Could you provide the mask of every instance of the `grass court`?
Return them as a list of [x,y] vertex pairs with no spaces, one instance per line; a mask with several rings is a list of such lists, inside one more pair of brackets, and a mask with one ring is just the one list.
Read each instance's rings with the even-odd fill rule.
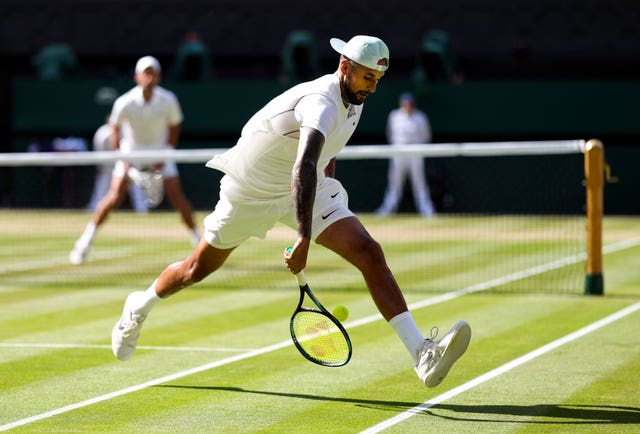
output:
[[353,359],[343,368],[327,368],[314,365],[298,354],[288,335],[289,319],[299,295],[292,275],[283,266],[281,251],[295,239],[293,230],[277,226],[264,240],[251,240],[236,250],[222,270],[156,306],[144,325],[136,354],[129,362],[117,362],[110,349],[110,333],[128,293],[145,289],[164,267],[190,253],[189,236],[173,212],[152,212],[148,216],[116,211],[99,231],[87,264],[78,267],[68,264],[68,253],[90,216],[82,211],[1,211],[0,222],[0,431],[16,432],[275,433],[287,432],[340,433],[544,433],[640,432],[640,266],[640,217],[604,217],[604,296],[584,296],[584,217],[560,218],[551,222],[532,217],[442,215],[429,220],[407,215],[388,218],[361,215],[366,227],[382,245],[416,319],[425,334],[436,324],[442,336],[459,318],[470,322],[473,333],[469,349],[439,387],[427,390],[414,374],[410,357],[388,324],[380,317],[358,272],[332,253],[313,245],[306,274],[311,286],[325,306],[346,305],[352,313],[345,323],[354,345]]

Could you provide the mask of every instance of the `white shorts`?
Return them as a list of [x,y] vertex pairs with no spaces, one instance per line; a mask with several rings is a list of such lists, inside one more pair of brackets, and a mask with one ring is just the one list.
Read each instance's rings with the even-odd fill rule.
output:
[[[176,163],[172,161],[164,162],[162,169],[162,174],[164,179],[176,177],[178,176],[178,171]],[[125,171],[124,167],[125,163],[122,161],[117,161],[114,167],[112,174],[113,177],[122,177],[125,175]],[[148,164],[136,163],[130,163],[130,165],[135,167],[139,169],[146,166],[150,166]]]
[[[293,206],[293,198],[289,196],[270,201],[264,200],[252,202],[243,201],[239,202],[230,201],[221,188],[220,199],[213,212],[204,219],[204,236],[208,243],[214,247],[224,249],[236,247],[251,237],[264,239],[267,233],[277,222],[281,222],[297,231],[297,224]],[[312,239],[314,239],[333,223],[344,218],[354,216],[353,212],[348,208],[348,194],[339,181],[332,178],[326,178],[317,188],[313,211],[312,232]]]

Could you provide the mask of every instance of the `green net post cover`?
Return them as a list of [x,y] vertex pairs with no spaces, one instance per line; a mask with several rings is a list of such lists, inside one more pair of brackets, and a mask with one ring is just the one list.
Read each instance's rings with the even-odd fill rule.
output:
[[604,287],[603,276],[602,274],[589,274],[586,276],[585,289],[585,295],[603,295],[604,291]]

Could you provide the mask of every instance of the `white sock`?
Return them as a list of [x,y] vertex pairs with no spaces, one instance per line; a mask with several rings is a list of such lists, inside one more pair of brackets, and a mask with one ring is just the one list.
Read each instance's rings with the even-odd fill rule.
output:
[[424,340],[424,338],[414,321],[411,312],[407,311],[393,317],[389,322],[389,323],[396,332],[407,349],[415,363],[417,363],[417,353]]
[[156,281],[154,281],[150,287],[145,291],[140,293],[135,302],[133,309],[134,313],[141,315],[147,316],[151,310],[161,299],[156,293]]
[[195,248],[199,243],[201,238],[201,236],[200,231],[196,228],[192,228],[191,230],[190,228],[191,236],[191,246]]
[[91,244],[95,235],[97,228],[97,226],[92,222],[94,221],[90,221],[86,226],[84,231],[80,238],[81,245],[82,244],[87,246]]

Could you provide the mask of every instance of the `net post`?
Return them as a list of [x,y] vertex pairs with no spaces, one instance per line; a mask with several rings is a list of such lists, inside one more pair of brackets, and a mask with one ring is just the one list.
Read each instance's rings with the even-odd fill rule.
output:
[[585,291],[585,295],[603,295],[604,289],[602,258],[602,231],[603,209],[604,163],[604,151],[602,142],[596,139],[590,139],[585,146],[585,168],[587,207],[587,257]]

